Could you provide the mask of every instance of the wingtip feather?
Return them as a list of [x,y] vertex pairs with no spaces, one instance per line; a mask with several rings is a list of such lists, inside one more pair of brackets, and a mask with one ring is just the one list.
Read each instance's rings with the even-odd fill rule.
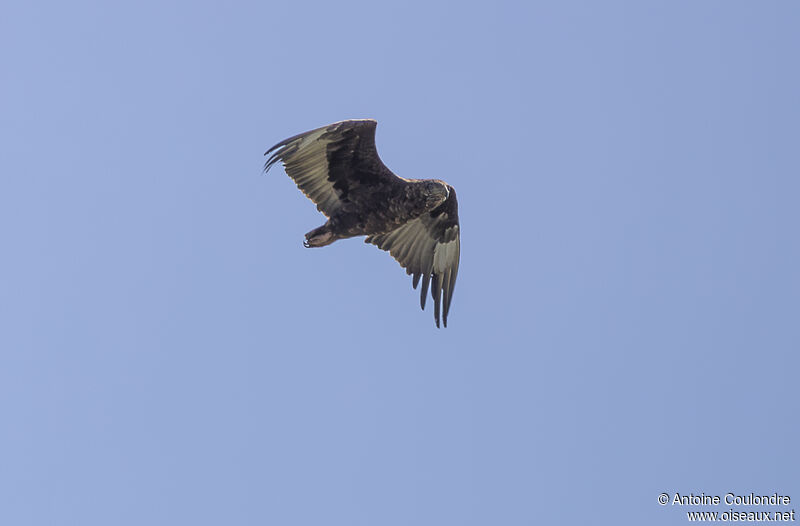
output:
[[425,308],[427,295],[431,278],[429,274],[426,274],[422,280],[422,285],[420,297],[420,304],[423,311]]

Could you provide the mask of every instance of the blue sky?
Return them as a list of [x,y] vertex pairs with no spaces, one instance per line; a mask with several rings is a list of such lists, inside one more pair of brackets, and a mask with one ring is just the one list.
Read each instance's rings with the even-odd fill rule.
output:
[[[266,524],[294,525],[681,524],[688,509],[657,504],[658,493],[781,494],[800,502],[799,461],[800,225],[800,72],[800,7],[794,2],[715,1],[462,3],[412,2],[136,2],[11,2],[0,17],[0,146],[0,333],[0,523],[17,525]],[[304,250],[301,236],[325,220],[278,168],[262,176],[263,151],[286,137],[341,119],[377,118],[377,146],[383,160],[398,176],[444,179],[458,190],[462,231],[461,268],[447,330],[437,330],[402,269],[385,253],[354,239],[317,250]]]

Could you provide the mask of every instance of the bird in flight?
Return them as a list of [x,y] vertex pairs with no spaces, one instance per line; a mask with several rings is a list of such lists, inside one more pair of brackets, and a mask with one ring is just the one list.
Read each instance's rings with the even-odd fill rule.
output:
[[340,239],[366,235],[365,241],[389,252],[413,279],[414,289],[421,283],[420,306],[424,309],[429,288],[434,302],[434,317],[438,328],[441,320],[446,327],[459,265],[460,251],[460,232],[456,193],[453,187],[438,179],[406,179],[395,175],[380,161],[375,144],[376,121],[369,119],[342,121],[291,137],[270,148],[264,155],[269,155],[264,168],[265,173],[279,160],[284,166],[287,174],[328,219],[325,224],[305,234],[304,246],[308,248],[326,246]]

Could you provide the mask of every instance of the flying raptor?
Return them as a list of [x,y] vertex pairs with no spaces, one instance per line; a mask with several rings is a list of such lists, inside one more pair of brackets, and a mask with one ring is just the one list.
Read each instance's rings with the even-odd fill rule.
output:
[[366,235],[366,241],[391,254],[413,279],[414,289],[422,282],[420,304],[424,311],[428,289],[433,297],[436,326],[440,327],[440,312],[445,328],[458,272],[460,253],[460,232],[456,193],[453,187],[438,179],[406,179],[395,175],[380,161],[375,144],[376,120],[365,119],[342,121],[297,135],[278,143],[266,152],[265,174],[278,160],[283,163],[287,174],[328,219],[325,224],[305,234],[304,246],[308,248],[326,246],[340,239]]

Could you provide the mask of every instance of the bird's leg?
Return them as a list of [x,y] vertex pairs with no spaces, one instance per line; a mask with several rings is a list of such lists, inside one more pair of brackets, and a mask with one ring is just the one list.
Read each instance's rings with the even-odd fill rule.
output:
[[337,239],[334,233],[331,231],[328,222],[326,224],[311,231],[305,234],[305,239],[303,243],[304,247],[308,248],[325,246],[331,244]]

